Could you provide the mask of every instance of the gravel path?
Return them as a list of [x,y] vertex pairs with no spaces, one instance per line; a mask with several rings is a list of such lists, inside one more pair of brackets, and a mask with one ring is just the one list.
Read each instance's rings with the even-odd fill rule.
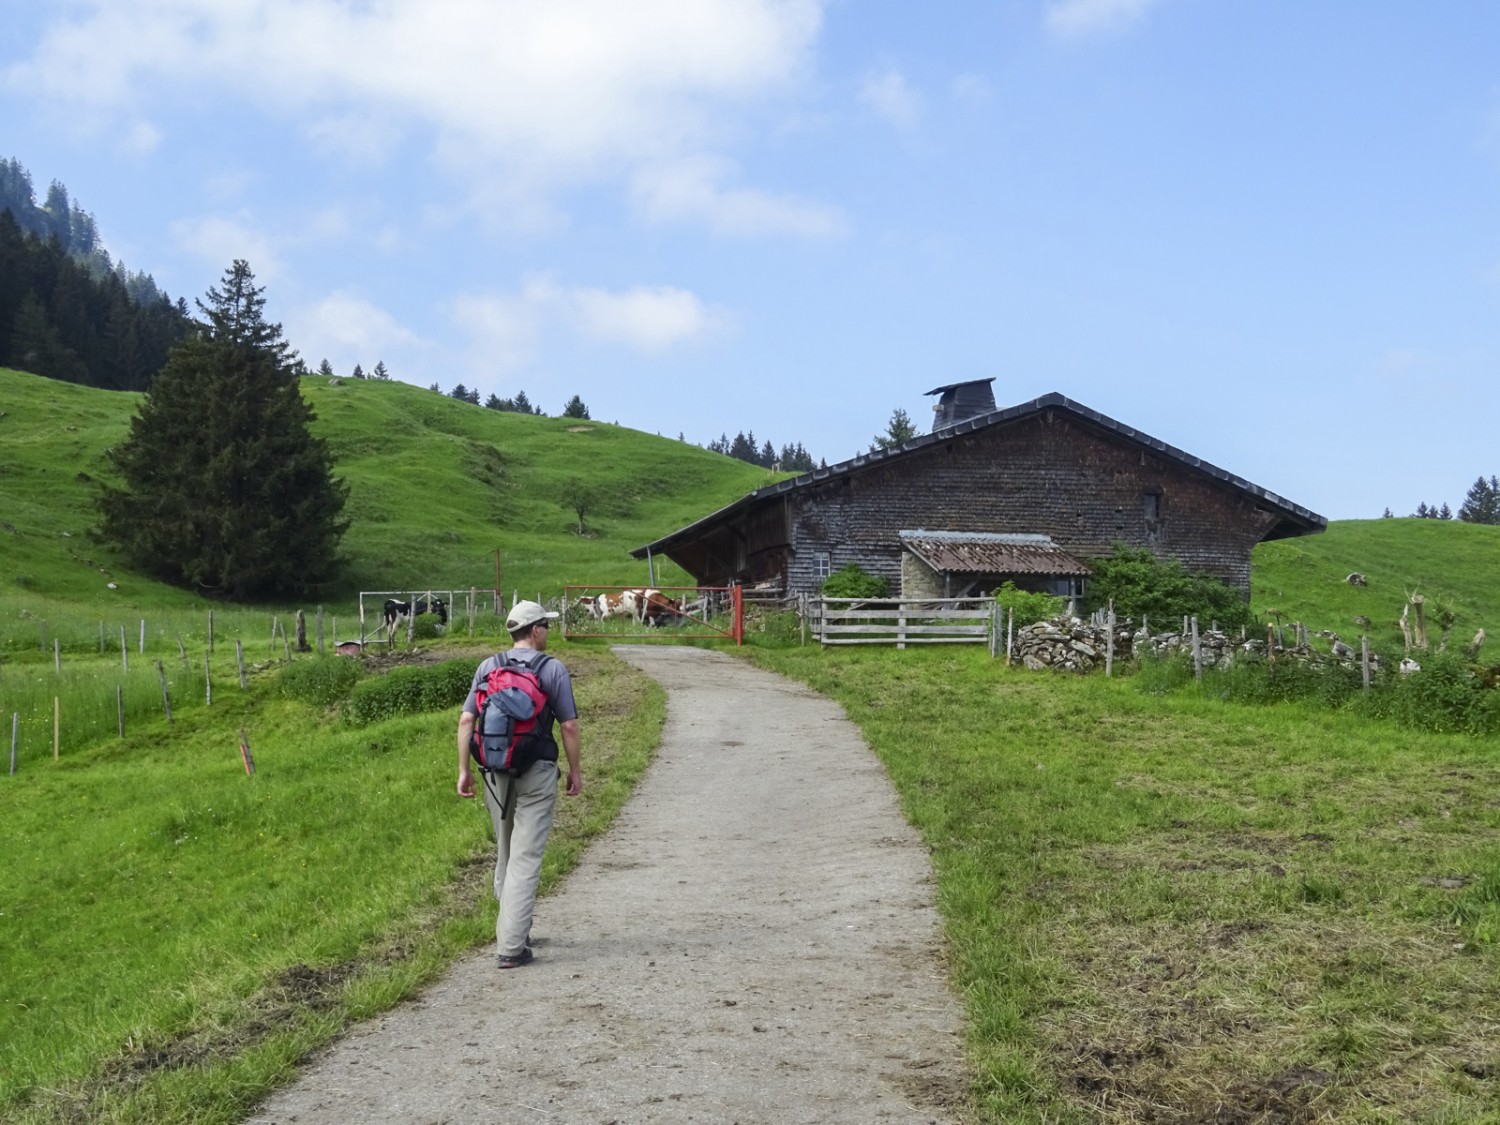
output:
[[[884,771],[837,705],[787,680],[708,650],[639,645],[614,650],[667,688],[668,718],[659,755],[617,820],[557,891],[537,905],[537,961],[522,970],[497,971],[491,951],[462,962],[418,999],[358,1028],[311,1060],[299,1081],[261,1104],[255,1125],[370,1122],[457,1123],[921,1123],[957,1121],[965,1100],[960,1010],[943,976],[928,857],[904,819]],[[584,778],[587,785],[587,720],[584,714]]]

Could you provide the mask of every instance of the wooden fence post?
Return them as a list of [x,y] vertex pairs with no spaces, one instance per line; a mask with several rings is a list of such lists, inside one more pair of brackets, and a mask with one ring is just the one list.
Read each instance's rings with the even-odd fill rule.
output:
[[117,717],[119,737],[123,738],[125,735],[125,728],[123,702],[123,685],[117,685]]
[[138,649],[139,653],[144,654],[145,648],[146,620],[141,618],[140,623]]
[[13,712],[10,748],[9,769],[10,774],[14,775],[17,771],[18,728],[19,712]]
[[159,660],[157,661],[165,714],[169,725],[172,721],[172,717],[167,683],[162,662]]
[[180,657],[186,670],[188,665],[188,661],[186,656],[185,647],[179,631],[176,635],[176,638],[179,649]]
[[1013,663],[1014,610],[1013,607],[1008,612],[1007,619],[1006,656],[1008,666]]
[[317,609],[316,628],[316,634],[317,650],[320,655],[324,655],[324,607],[320,604]]
[[242,641],[237,638],[235,643],[240,685],[243,690],[248,688],[244,662]]
[[120,626],[120,640],[122,663],[122,671],[128,675],[128,652],[125,635],[125,630],[123,625]]
[[255,772],[255,767],[245,730],[241,728],[239,733],[240,739],[240,750],[247,776],[253,776]]
[[1370,655],[1368,635],[1366,634],[1361,636],[1361,654],[1363,690],[1368,693],[1371,688],[1371,678]]
[[1201,650],[1199,640],[1197,619],[1194,615],[1191,619],[1191,646],[1195,678],[1201,681],[1202,675],[1202,669]]
[[296,648],[298,652],[309,652],[306,635],[306,621],[304,611],[299,608],[295,615],[295,632],[298,642]]
[[211,706],[212,697],[210,659],[206,652],[204,661],[205,671],[206,706]]
[[274,648],[277,637],[278,623],[278,619],[274,614],[271,628],[270,647],[270,653],[274,658]]
[[54,696],[54,761],[59,760],[60,754],[60,697]]
[[60,641],[54,637],[54,658],[55,672],[60,674]]
[[1112,669],[1113,665],[1116,621],[1112,598],[1108,606],[1107,622],[1106,665],[1105,673],[1107,678],[1112,677]]
[[105,649],[105,623],[101,620],[99,623],[99,655],[103,656]]

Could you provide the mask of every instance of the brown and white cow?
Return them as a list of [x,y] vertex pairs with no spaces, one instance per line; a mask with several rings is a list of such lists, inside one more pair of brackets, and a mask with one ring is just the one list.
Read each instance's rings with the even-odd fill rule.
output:
[[592,618],[602,621],[615,617],[629,617],[639,625],[656,626],[676,621],[682,614],[676,602],[652,588],[632,588],[579,599],[579,603]]

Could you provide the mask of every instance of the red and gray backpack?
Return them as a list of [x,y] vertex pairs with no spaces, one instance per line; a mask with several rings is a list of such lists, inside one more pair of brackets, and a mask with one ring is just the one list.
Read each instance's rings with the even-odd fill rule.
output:
[[[530,661],[520,661],[503,652],[476,692],[477,715],[470,751],[483,775],[502,774],[512,778],[518,777],[544,756],[552,744],[552,714],[550,704],[540,682],[539,672],[551,658],[543,653]],[[501,803],[502,818],[506,815],[511,786],[507,786],[507,800]]]

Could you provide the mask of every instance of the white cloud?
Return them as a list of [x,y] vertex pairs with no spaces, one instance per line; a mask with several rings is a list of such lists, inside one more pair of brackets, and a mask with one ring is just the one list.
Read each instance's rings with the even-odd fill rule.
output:
[[641,169],[634,178],[633,193],[637,208],[651,221],[692,220],[701,221],[716,233],[740,236],[787,234],[816,237],[830,237],[845,234],[849,223],[838,208],[793,196],[775,195],[750,188],[726,186],[722,181],[736,171],[731,163],[707,157],[664,163]]
[[227,268],[236,258],[248,261],[259,283],[263,285],[276,276],[280,268],[280,259],[269,236],[240,220],[219,216],[207,216],[175,222],[171,228],[172,236],[179,248],[218,269]]
[[599,339],[624,342],[643,352],[659,352],[677,345],[701,339],[711,333],[722,320],[721,316],[709,310],[694,293],[674,287],[636,287],[618,294],[596,289],[576,289],[569,295],[583,330]]
[[463,295],[453,303],[453,320],[470,335],[475,368],[490,372],[514,371],[534,361],[549,334],[587,337],[603,343],[622,343],[642,353],[653,354],[706,340],[729,326],[729,317],[688,290],[669,286],[639,286],[617,291],[581,286],[562,286],[544,275],[527,278],[517,292]]
[[309,308],[298,312],[289,318],[288,335],[304,353],[304,358],[315,356],[353,356],[363,363],[396,349],[405,349],[423,343],[420,339],[385,310],[363,298],[339,289]]
[[878,73],[867,75],[860,89],[860,100],[889,122],[900,128],[913,128],[920,118],[923,106],[920,94],[913,89],[901,73],[893,69],[887,69]]
[[234,97],[301,125],[313,143],[370,161],[382,159],[407,135],[432,141],[434,156],[476,182],[498,176],[541,193],[625,174],[642,165],[702,155],[720,143],[724,114],[789,90],[806,69],[827,0],[547,0],[381,0],[74,0],[71,17],[56,18],[29,57],[0,71],[0,83],[105,125],[155,104]]
[[1158,0],[1052,0],[1047,9],[1045,19],[1049,31],[1064,37],[1077,37],[1110,30],[1132,23],[1144,17]]

